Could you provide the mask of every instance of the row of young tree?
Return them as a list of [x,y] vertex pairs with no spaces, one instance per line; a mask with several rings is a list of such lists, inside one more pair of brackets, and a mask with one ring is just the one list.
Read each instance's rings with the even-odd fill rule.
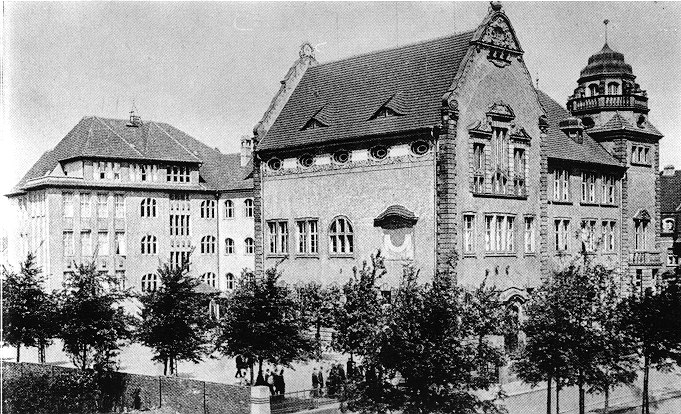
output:
[[[387,300],[379,288],[385,269],[380,253],[354,271],[348,282],[338,288],[314,283],[294,287],[284,284],[276,268],[267,270],[261,278],[244,272],[235,290],[225,297],[212,293],[200,293],[200,281],[189,273],[189,261],[178,267],[163,265],[158,269],[159,289],[140,294],[116,288],[121,282],[96,271],[95,265],[80,265],[59,292],[45,293],[39,270],[30,254],[18,273],[4,271],[3,298],[3,326],[5,339],[10,345],[37,346],[44,362],[44,349],[57,337],[78,368],[114,369],[117,353],[126,342],[137,341],[154,350],[154,360],[165,365],[164,374],[176,374],[178,361],[198,362],[215,353],[251,361],[251,383],[264,384],[263,363],[289,366],[294,362],[320,358],[324,344],[321,332],[329,328],[333,333],[331,348],[351,357],[344,397],[360,412],[455,413],[500,412],[503,393],[495,386],[497,369],[508,361],[494,338],[511,337],[520,327],[528,339],[512,368],[527,384],[547,383],[547,414],[552,408],[552,389],[555,385],[556,412],[562,387],[578,386],[580,413],[584,413],[585,393],[605,393],[607,413],[609,392],[616,386],[636,381],[638,369],[644,368],[642,414],[648,414],[648,380],[650,369],[669,369],[672,362],[681,363],[681,295],[678,277],[658,290],[639,295],[627,295],[615,272],[585,259],[551,275],[531,294],[526,306],[526,318],[520,326],[508,313],[496,287],[483,283],[474,290],[457,285],[452,271],[437,275],[427,283],[420,282],[418,272],[407,265],[398,287]],[[139,300],[141,312],[133,317],[123,312],[123,304],[133,296]],[[219,304],[220,318],[209,317],[208,309]]]

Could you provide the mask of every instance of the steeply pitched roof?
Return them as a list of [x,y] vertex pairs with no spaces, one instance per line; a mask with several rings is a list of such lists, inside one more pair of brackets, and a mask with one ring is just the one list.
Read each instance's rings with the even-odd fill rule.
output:
[[569,117],[570,113],[563,107],[542,91],[537,90],[540,103],[546,112],[549,124],[547,135],[547,143],[546,148],[548,157],[557,159],[615,166],[622,166],[622,164],[616,159],[601,145],[592,138],[585,132],[583,136],[583,141],[581,144],[576,142],[560,130],[558,126],[560,121]]
[[53,171],[59,162],[78,158],[95,159],[116,159],[132,161],[180,162],[200,164],[199,173],[202,181],[200,184],[208,189],[221,190],[246,189],[252,188],[252,179],[247,179],[248,170],[240,166],[240,154],[222,154],[219,150],[209,147],[182,131],[166,123],[147,121],[138,127],[130,127],[127,120],[102,118],[93,116],[83,118],[53,149],[44,153],[14,188],[20,191],[29,180],[40,178]]
[[[442,95],[447,91],[469,46],[474,31],[459,34],[392,49],[374,52],[312,67],[308,69],[275,122],[256,148],[261,151],[307,146],[316,144],[338,142],[358,137],[401,132],[434,126],[440,122],[440,111]],[[370,118],[392,98],[399,107],[401,115],[374,119]],[[329,126],[303,130],[307,122],[322,109]]]
[[665,175],[660,172],[660,186],[661,190],[660,195],[660,208],[661,212],[670,212],[681,211],[681,170],[676,170],[673,175]]
[[634,126],[627,120],[621,116],[619,112],[616,112],[607,122],[602,125],[593,127],[590,131],[592,133],[596,133],[610,131],[619,131],[624,130],[639,133],[644,133],[661,137],[664,135],[647,120],[640,125],[642,126]]

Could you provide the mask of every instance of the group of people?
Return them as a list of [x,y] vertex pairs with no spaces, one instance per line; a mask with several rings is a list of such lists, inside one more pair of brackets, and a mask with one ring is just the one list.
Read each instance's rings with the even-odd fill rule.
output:
[[270,390],[271,395],[285,395],[285,388],[284,371],[283,367],[278,370],[274,369],[270,372],[267,368],[264,378]]
[[326,389],[325,388],[324,376],[322,367],[314,367],[312,375],[312,393],[314,397],[320,397],[324,396],[333,397],[337,397],[344,393],[346,381],[346,374],[342,364],[338,363],[331,365],[327,372]]

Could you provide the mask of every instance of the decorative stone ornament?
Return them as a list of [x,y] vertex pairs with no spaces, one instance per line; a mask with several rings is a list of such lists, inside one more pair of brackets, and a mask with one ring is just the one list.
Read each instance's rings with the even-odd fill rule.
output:
[[315,59],[315,52],[314,47],[308,42],[306,42],[301,45],[299,52],[299,56],[301,59],[306,57],[310,58]]
[[483,49],[488,50],[488,59],[494,64],[499,67],[504,67],[511,64],[511,59],[516,57],[520,60],[523,52],[507,17],[503,11],[499,2],[492,2],[490,6],[490,12],[485,20],[478,28],[470,43],[477,45],[476,49],[479,53]]

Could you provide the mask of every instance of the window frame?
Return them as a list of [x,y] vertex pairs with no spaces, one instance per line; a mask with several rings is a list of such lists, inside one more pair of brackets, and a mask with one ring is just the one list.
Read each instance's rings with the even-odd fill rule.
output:
[[[356,240],[355,236],[354,225],[348,217],[341,215],[333,217],[328,227],[328,251],[330,257],[354,257],[356,249]],[[338,230],[338,224],[345,223],[343,230]],[[346,246],[340,252],[338,246]],[[337,242],[334,244],[334,239]],[[333,230],[334,226],[336,230]]]
[[464,227],[463,236],[463,250],[465,255],[474,255],[476,252],[476,215],[472,213],[463,213],[463,229]]
[[569,251],[570,247],[570,219],[564,218],[555,218],[554,221],[554,231],[555,235],[554,244],[554,248],[557,253],[565,253]]
[[233,239],[228,237],[226,238],[225,239],[225,254],[228,255],[234,255],[236,250],[235,249],[235,244]]
[[216,204],[215,200],[209,199],[205,199],[201,201],[200,210],[200,218],[205,219],[215,219],[216,208]]
[[231,219],[235,218],[235,213],[234,202],[230,199],[226,200],[225,201],[225,216],[224,214],[225,219]]
[[505,213],[484,213],[485,245],[484,251],[486,256],[508,256],[517,254],[516,237],[517,227],[515,223],[516,215]]
[[156,255],[158,250],[157,249],[157,239],[155,235],[147,234],[142,237],[140,244],[140,255]]
[[158,288],[158,276],[154,273],[149,273],[143,275],[141,279],[141,291],[144,293],[148,293],[156,291]]
[[214,255],[216,252],[216,240],[215,236],[211,235],[206,235],[201,238],[200,245],[200,253],[206,255]]
[[248,198],[244,200],[245,216],[247,218],[253,218],[254,216],[254,203],[253,199],[249,198]]
[[267,220],[267,234],[268,256],[275,257],[283,257],[289,255],[289,236],[288,221],[281,219]]
[[216,274],[212,272],[206,272],[201,275],[201,281],[207,285],[217,289],[218,283]]
[[153,218],[157,217],[157,210],[156,208],[157,204],[155,198],[147,197],[142,200],[140,204],[140,217],[145,218]]
[[319,255],[319,218],[301,218],[295,220],[296,240],[296,255],[303,256],[311,256],[315,257]]
[[536,254],[536,221],[535,216],[525,216],[523,222],[523,230],[524,250],[525,254]]
[[255,244],[254,239],[250,237],[246,237],[244,240],[245,254],[247,255],[251,255],[255,254]]

